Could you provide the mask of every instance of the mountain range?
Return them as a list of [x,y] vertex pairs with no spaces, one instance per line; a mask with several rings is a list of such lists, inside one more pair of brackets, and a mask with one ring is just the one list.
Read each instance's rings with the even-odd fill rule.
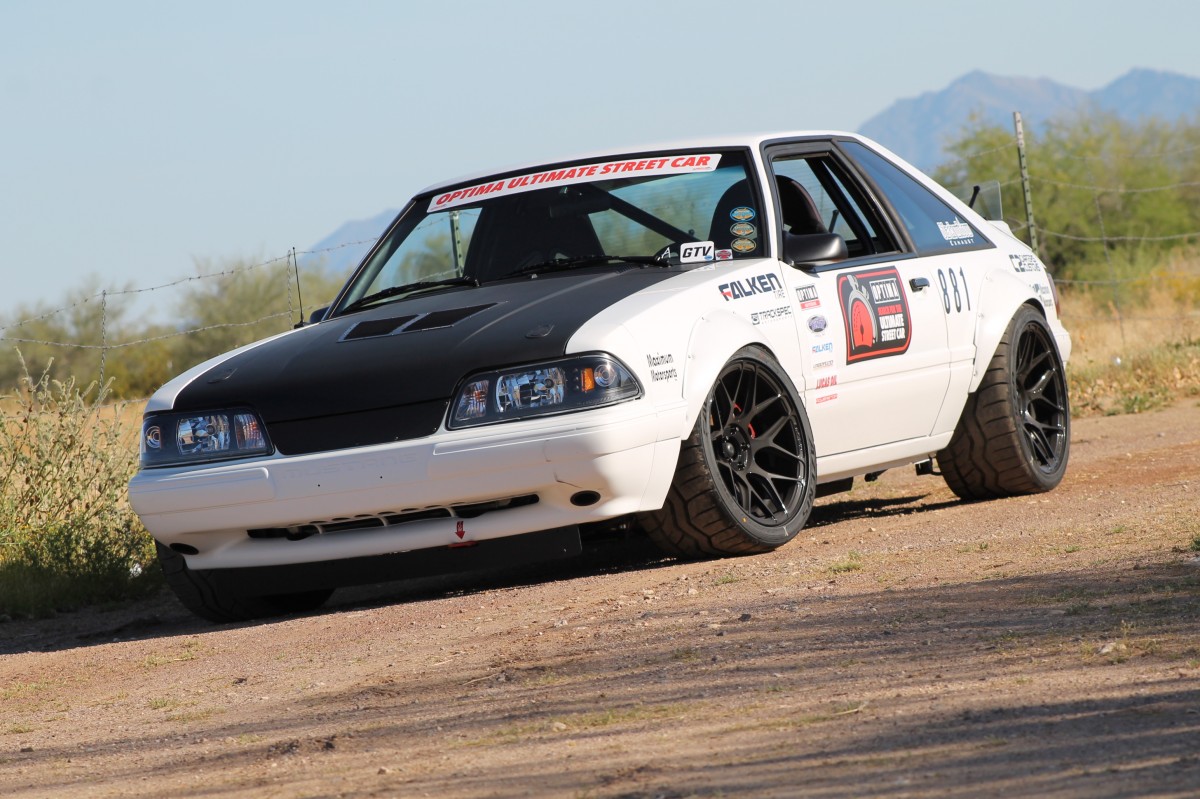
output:
[[1200,79],[1174,73],[1136,68],[1098,90],[1088,91],[1061,84],[1046,78],[1001,77],[975,70],[957,79],[942,90],[899,100],[861,125],[859,132],[877,141],[920,168],[930,171],[943,161],[943,146],[961,134],[974,115],[987,122],[1013,129],[1013,111],[1020,111],[1027,131],[1052,119],[1096,112],[1111,112],[1126,122],[1154,118],[1170,120],[1196,115],[1200,108]]
[[[1134,69],[1098,90],[1088,91],[1061,84],[1046,78],[1002,77],[975,70],[955,80],[944,89],[897,101],[862,124],[859,132],[875,140],[922,169],[931,170],[944,160],[944,146],[962,133],[974,115],[984,121],[1012,128],[1012,111],[1020,111],[1027,131],[1052,119],[1098,111],[1115,113],[1121,119],[1132,121],[1157,118],[1169,121],[1200,114],[1200,79],[1174,73],[1145,69]],[[368,219],[349,221],[310,248],[306,265],[319,265],[337,274],[347,274],[398,212],[388,210]]]

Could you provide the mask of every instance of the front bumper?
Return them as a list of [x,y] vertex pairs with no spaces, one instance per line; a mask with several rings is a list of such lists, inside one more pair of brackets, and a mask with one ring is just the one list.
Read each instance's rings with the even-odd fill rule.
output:
[[[185,553],[192,569],[238,568],[308,563],[456,545],[602,520],[661,506],[675,468],[685,416],[684,405],[664,410],[637,401],[595,411],[459,431],[442,431],[426,439],[291,457],[280,456],[204,466],[142,470],[129,485],[130,503],[154,538]],[[249,531],[336,529],[303,537],[253,537]]]

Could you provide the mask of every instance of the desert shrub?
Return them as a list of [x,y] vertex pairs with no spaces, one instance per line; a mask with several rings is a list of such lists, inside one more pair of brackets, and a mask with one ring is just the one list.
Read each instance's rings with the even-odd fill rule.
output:
[[3,422],[0,426],[0,615],[40,615],[60,609],[136,595],[155,585],[158,570],[147,568],[154,560],[153,542],[127,504],[126,483],[138,465],[132,425],[122,424],[122,406],[106,404],[110,387],[94,384],[80,388],[73,379],[53,380],[47,371],[34,379],[22,365],[23,372],[15,391],[3,398]]

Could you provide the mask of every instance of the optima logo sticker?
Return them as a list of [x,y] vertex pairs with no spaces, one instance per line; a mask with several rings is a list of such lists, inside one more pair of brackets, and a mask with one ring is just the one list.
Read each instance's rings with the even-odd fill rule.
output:
[[726,301],[734,300],[758,294],[773,294],[777,296],[783,296],[784,292],[781,281],[778,276],[772,273],[767,273],[742,280],[721,284],[718,288]]
[[868,270],[840,275],[838,279],[838,293],[845,324],[847,340],[847,363],[904,353],[908,349],[911,338],[910,314],[898,271],[894,266],[882,269]]

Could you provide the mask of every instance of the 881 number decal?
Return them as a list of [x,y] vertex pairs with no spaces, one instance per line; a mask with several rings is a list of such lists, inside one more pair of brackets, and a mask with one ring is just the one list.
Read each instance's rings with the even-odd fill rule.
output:
[[945,312],[949,314],[953,306],[954,312],[959,313],[965,310],[969,312],[971,308],[968,288],[964,270],[960,267],[957,273],[952,269],[947,271],[939,268],[937,274],[942,293],[943,304]]

